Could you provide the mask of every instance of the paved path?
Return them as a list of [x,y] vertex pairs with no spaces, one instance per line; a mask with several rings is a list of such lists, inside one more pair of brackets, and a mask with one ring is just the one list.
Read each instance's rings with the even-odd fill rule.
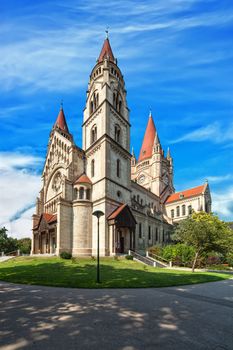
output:
[[14,256],[0,256],[0,263],[11,259],[16,257]]
[[17,285],[0,282],[0,350],[36,349],[97,350],[150,350],[154,349],[173,350],[233,350],[233,279],[229,280],[190,286],[153,289],[111,289],[95,290],[59,288]]

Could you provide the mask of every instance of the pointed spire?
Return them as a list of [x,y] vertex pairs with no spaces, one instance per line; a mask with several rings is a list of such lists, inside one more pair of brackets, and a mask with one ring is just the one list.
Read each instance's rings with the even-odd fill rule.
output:
[[108,34],[108,30],[106,30],[106,33],[107,35],[105,40],[101,51],[99,57],[97,61],[100,62],[104,61],[105,57],[114,63],[115,63],[115,59],[110,45]]
[[139,158],[138,160],[139,162],[143,160],[151,157],[153,152],[153,148],[154,144],[155,136],[157,134],[155,126],[151,112],[150,111],[148,123],[146,129],[144,136],[143,143],[140,152]]
[[167,157],[167,159],[171,159],[170,148],[168,146],[167,153],[166,159]]
[[132,157],[136,158],[135,155],[133,146],[132,149],[131,153]]
[[57,127],[62,130],[68,133],[69,133],[69,131],[66,120],[63,109],[63,102],[61,102],[60,110],[58,116],[54,125],[54,128]]

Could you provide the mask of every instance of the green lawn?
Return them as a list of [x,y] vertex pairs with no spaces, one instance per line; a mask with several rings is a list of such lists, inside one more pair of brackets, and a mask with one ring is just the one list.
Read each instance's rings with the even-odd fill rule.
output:
[[179,271],[155,268],[149,267],[134,261],[129,261],[123,258],[116,260],[112,258],[102,258],[100,274],[101,278],[101,284],[96,284],[96,262],[89,258],[81,258],[74,262],[70,260],[64,260],[57,257],[46,258],[18,257],[0,264],[0,280],[17,283],[28,284],[52,286],[87,288],[117,288],[162,287],[209,282],[222,280],[232,277],[228,275],[216,273],[198,272],[193,273],[185,271]]

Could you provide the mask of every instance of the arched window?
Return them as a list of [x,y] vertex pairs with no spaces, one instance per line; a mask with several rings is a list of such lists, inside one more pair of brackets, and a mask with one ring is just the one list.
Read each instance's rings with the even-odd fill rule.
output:
[[172,209],[171,212],[171,218],[174,218],[174,209]]
[[90,189],[86,189],[86,199],[89,200],[90,200]]
[[113,105],[115,109],[116,107],[116,99],[117,97],[115,91],[113,94]]
[[91,162],[91,176],[94,177],[95,173],[95,162],[94,158]]
[[74,199],[77,199],[78,197],[78,192],[76,188],[75,187],[74,194]]
[[79,199],[84,199],[84,188],[82,187],[80,187],[79,192]]
[[143,224],[139,223],[139,238],[142,238],[142,225]]
[[156,241],[158,241],[158,227],[156,227],[156,232],[155,230],[156,236]]
[[191,215],[192,213],[192,205],[189,205],[188,208],[188,215]]
[[117,159],[117,177],[120,177],[120,170],[121,172],[120,165],[120,161],[121,160]]
[[186,206],[184,205],[182,205],[182,214],[183,216],[186,215]]
[[121,130],[119,126],[120,125],[115,125],[115,140],[116,142],[120,142],[120,138]]
[[95,142],[97,139],[97,127],[95,124],[91,129],[91,136],[90,134],[91,140],[91,144]]
[[92,114],[94,109],[93,106],[93,101],[90,101],[90,114]]
[[120,100],[118,104],[118,109],[119,113],[121,113],[122,105],[122,101]]
[[180,215],[180,207],[178,205],[176,208],[176,216],[179,217]]

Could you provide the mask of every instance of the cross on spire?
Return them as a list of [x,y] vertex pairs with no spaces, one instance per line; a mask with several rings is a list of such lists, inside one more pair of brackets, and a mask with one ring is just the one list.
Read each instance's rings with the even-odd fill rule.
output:
[[110,38],[109,37],[109,27],[107,26],[105,31],[106,35],[106,39]]

